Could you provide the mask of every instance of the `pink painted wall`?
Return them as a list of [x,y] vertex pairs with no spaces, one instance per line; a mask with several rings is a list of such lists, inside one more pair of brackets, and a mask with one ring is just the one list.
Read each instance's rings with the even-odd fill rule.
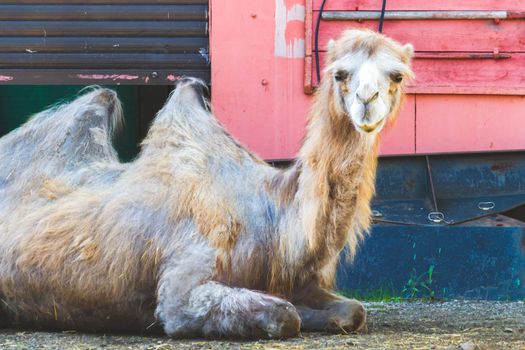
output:
[[[463,59],[459,60],[416,58],[414,64],[417,79],[411,87],[401,114],[396,125],[383,133],[381,151],[383,155],[506,150],[525,149],[525,92],[525,56],[524,52],[525,20],[503,20],[498,23],[491,20],[457,21],[434,20],[430,21],[385,21],[384,32],[402,42],[413,42],[420,56],[427,54],[486,52],[490,53],[495,49],[508,55],[508,59]],[[304,84],[305,0],[211,0],[212,99],[218,116],[233,134],[243,143],[266,159],[292,159],[301,143],[310,97],[303,93]],[[449,0],[428,4],[413,0],[389,0],[387,10],[525,10],[525,2],[518,0]],[[342,30],[351,27],[376,27],[377,22],[329,22],[323,21],[320,34],[321,48],[328,39],[339,35]],[[327,10],[378,10],[380,1],[375,0],[329,0]],[[314,0],[314,18],[321,0]],[[502,114],[507,117],[506,122],[501,121]],[[509,120],[512,126],[509,133]]]
[[455,95],[448,96],[424,95],[417,96],[418,130],[416,141],[416,149],[419,153],[454,152],[517,150],[524,149],[525,133],[525,96],[492,96],[488,97],[476,95]]
[[[294,157],[303,134],[305,119],[309,104],[309,97],[303,93],[304,55],[304,5],[302,0],[264,0],[256,1],[234,0],[211,0],[211,49],[212,71],[212,99],[216,114],[233,134],[245,145],[266,159],[288,159]],[[284,31],[276,33],[276,17],[279,14]],[[276,4],[280,4],[279,13],[276,10]]]
[[415,98],[412,94],[407,96],[395,124],[382,131],[381,138],[380,151],[382,155],[390,155],[411,154],[415,153],[416,111]]

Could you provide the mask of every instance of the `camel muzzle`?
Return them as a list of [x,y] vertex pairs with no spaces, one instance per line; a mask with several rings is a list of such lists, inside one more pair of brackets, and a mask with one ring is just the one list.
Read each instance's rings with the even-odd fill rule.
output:
[[365,124],[357,126],[359,127],[359,128],[367,133],[370,133],[377,129],[382,123],[384,119],[382,119],[372,124]]

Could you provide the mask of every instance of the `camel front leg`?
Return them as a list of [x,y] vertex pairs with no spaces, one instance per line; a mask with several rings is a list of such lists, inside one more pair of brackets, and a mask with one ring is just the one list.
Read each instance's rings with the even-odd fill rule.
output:
[[360,331],[365,327],[366,321],[366,310],[359,301],[342,297],[321,288],[317,287],[294,301],[297,310],[301,318],[302,324],[302,329],[306,331],[327,331],[333,333],[346,333]]
[[182,304],[178,295],[159,295],[160,300],[157,310],[157,317],[161,320],[168,335],[175,338],[201,337],[226,338],[250,338],[254,339],[265,338],[287,338],[299,335],[301,321],[294,306],[285,300],[243,288],[234,288],[215,282],[207,282],[192,289],[187,299]]

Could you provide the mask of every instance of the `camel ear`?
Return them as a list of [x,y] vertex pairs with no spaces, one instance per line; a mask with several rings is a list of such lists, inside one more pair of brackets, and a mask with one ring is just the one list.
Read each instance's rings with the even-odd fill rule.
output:
[[410,61],[414,54],[414,48],[412,44],[405,44],[403,47],[403,52],[404,60],[407,64]]
[[329,51],[331,51],[335,46],[335,41],[334,39],[330,39],[327,45],[328,52]]

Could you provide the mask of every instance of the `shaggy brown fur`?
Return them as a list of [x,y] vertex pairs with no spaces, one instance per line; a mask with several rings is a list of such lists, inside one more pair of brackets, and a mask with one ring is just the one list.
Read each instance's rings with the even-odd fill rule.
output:
[[[297,161],[286,171],[270,167],[233,140],[211,114],[202,96],[203,83],[193,79],[182,80],[154,121],[137,159],[128,165],[119,164],[109,140],[120,111],[118,101],[106,90],[96,90],[63,107],[46,112],[0,141],[0,160],[13,159],[14,168],[0,173],[2,197],[0,204],[0,291],[2,315],[12,323],[66,329],[117,330],[143,330],[158,323],[172,337],[287,337],[297,335],[300,327],[305,330],[351,331],[362,329],[367,316],[361,303],[334,295],[325,288],[332,288],[339,253],[347,246],[351,257],[370,224],[370,201],[373,194],[379,132],[388,120],[394,118],[400,106],[402,85],[398,78],[412,76],[408,64],[413,50],[371,31],[348,31],[330,48],[327,68],[310,114],[307,135]],[[50,155],[39,163],[36,153]],[[47,135],[56,128],[56,135]]]

